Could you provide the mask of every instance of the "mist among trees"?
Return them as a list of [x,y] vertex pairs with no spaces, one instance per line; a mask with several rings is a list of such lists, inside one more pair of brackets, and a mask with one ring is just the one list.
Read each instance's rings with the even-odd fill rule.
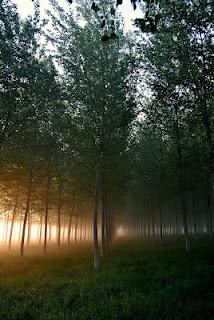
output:
[[[143,18],[135,19],[133,30],[125,33],[123,18],[119,10],[123,1],[70,1],[69,11],[62,6],[59,1],[51,0],[46,20],[41,18],[40,3],[34,0],[34,15],[22,19],[13,0],[0,0],[0,246],[12,252],[17,252],[22,258],[37,249],[44,259],[53,249],[60,252],[81,246],[88,248],[82,257],[89,255],[90,264],[97,271],[103,268],[111,268],[111,255],[121,256],[122,249],[114,249],[118,241],[123,243],[123,251],[131,250],[131,242],[135,251],[143,244],[151,243],[153,250],[163,250],[173,243],[179,243],[179,249],[186,259],[191,259],[191,254],[205,241],[208,247],[212,244],[214,221],[214,129],[213,92],[213,4],[210,0],[174,1],[131,1],[134,10],[136,6],[142,10]],[[197,315],[189,310],[183,318],[181,314],[161,317],[157,313],[145,315],[134,313],[133,319],[211,319],[211,307],[206,307],[206,313],[201,308]],[[74,315],[70,318],[58,314],[58,319],[131,319],[129,315],[111,317],[106,309],[105,316],[95,317],[95,310],[82,318]],[[48,318],[21,315],[10,319],[56,319],[53,315]],[[166,257],[169,253],[160,251],[162,255]],[[2,313],[2,319],[9,319]]]

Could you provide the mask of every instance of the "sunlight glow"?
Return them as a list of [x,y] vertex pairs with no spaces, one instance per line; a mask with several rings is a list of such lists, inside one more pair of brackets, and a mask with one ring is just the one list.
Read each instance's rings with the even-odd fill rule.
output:
[[125,236],[125,231],[123,227],[123,226],[120,225],[116,232],[117,236],[121,237],[119,236]]
[[[36,245],[42,243],[43,243],[45,229],[44,231],[44,223],[41,228],[40,223],[32,223],[30,229],[27,223],[26,227],[25,238],[25,243]],[[12,221],[0,221],[0,246],[5,246],[9,243]],[[12,245],[18,245],[20,242],[22,233],[23,223],[22,221],[14,221],[11,241]],[[48,225],[47,232],[47,242],[53,244],[57,242],[57,235],[58,229],[56,224],[51,224],[53,225]],[[61,229],[61,242],[67,242],[68,234],[68,227],[64,225]],[[71,228],[70,238],[72,242],[74,239],[74,228]],[[80,230],[78,228],[77,232]]]

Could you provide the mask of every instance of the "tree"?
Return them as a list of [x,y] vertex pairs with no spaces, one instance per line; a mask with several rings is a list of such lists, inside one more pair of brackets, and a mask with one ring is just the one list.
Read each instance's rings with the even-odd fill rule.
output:
[[[144,39],[144,44],[140,48],[144,48],[144,56],[138,59],[142,61],[147,87],[151,92],[150,102],[145,104],[142,111],[146,120],[153,128],[158,127],[160,132],[164,132],[163,139],[165,145],[168,140],[170,147],[173,151],[176,162],[176,167],[174,168],[176,175],[172,174],[177,182],[177,191],[180,195],[180,202],[182,210],[184,232],[186,236],[186,247],[188,250],[189,216],[189,198],[188,193],[196,192],[196,189],[201,191],[200,185],[202,180],[205,186],[207,177],[206,170],[211,173],[211,160],[207,161],[210,157],[210,148],[207,156],[204,154],[205,146],[203,146],[204,136],[206,136],[206,145],[212,146],[212,139],[211,128],[208,119],[212,119],[213,115],[209,104],[211,101],[208,93],[211,88],[211,82],[212,76],[210,72],[210,34],[212,27],[210,12],[210,1],[194,2],[185,1],[180,3],[173,2],[162,2],[159,9],[161,15],[161,19],[156,33]],[[199,101],[203,97],[205,90],[207,95],[206,103],[203,104],[203,110]],[[200,159],[199,163],[193,165],[194,157]],[[200,132],[203,123],[205,135]],[[211,178],[209,178],[207,183],[211,186]],[[202,122],[200,122],[200,113],[202,116]],[[199,36],[203,30],[203,37]],[[202,191],[200,197],[204,197]],[[203,113],[207,114],[204,119]],[[200,96],[199,100],[195,96]],[[212,225],[212,221],[208,224]]]
[[[94,215],[93,214],[94,232],[94,265],[95,269],[99,269],[100,259],[98,241],[98,211],[100,194],[107,192],[105,183],[108,172],[109,161],[111,161],[112,151],[114,157],[118,157],[124,149],[125,151],[126,141],[130,128],[130,124],[134,116],[134,105],[127,96],[127,87],[125,82],[129,71],[129,67],[125,52],[125,45],[122,38],[112,45],[103,45],[100,41],[100,31],[98,27],[99,21],[93,17],[86,7],[79,8],[79,11],[86,23],[85,27],[80,27],[73,17],[71,12],[67,15],[64,14],[62,9],[52,2],[58,12],[60,17],[60,22],[56,17],[52,16],[52,20],[57,26],[57,34],[52,35],[57,48],[58,56],[58,63],[63,67],[63,80],[67,94],[68,100],[75,113],[74,121],[80,133],[79,140],[78,150],[80,158],[83,163],[85,174],[94,178],[95,182]],[[90,181],[90,185],[91,191],[93,186]]]

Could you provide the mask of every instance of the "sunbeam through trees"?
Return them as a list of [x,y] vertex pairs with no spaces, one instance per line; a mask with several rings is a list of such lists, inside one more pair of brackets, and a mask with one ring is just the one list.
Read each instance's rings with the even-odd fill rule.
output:
[[[23,18],[20,12],[27,1],[0,0],[0,276],[0,297],[0,320],[23,319],[109,319],[213,319],[213,257],[214,195],[213,29],[213,3],[209,0],[197,0],[131,1],[97,0],[56,1],[33,1],[34,12]],[[141,10],[141,17],[133,19],[133,27],[127,32],[124,11],[129,9],[131,18],[135,9]]]

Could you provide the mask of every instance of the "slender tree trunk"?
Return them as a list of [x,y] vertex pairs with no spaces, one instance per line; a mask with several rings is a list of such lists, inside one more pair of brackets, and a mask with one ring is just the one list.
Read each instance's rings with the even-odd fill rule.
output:
[[51,223],[50,219],[48,219],[48,223],[49,231],[48,229],[49,233],[48,238],[48,242],[51,243],[51,236],[52,232],[51,227]]
[[176,223],[175,234],[176,236],[180,233],[179,230],[180,225],[177,212],[177,208],[175,208],[175,225]]
[[11,250],[11,246],[12,240],[13,230],[16,213],[17,207],[18,198],[16,198],[15,206],[14,207],[12,217],[10,231],[8,246],[9,250]]
[[112,210],[111,211],[109,204],[109,200],[108,202],[108,207],[107,214],[108,212],[107,219],[108,230],[107,241],[107,248],[111,245],[114,235],[114,227],[113,223]]
[[192,194],[192,204],[193,218],[193,222],[194,226],[193,224],[194,235],[196,238],[197,234],[197,212],[195,203],[194,194]]
[[179,184],[180,198],[182,211],[182,215],[184,232],[185,242],[185,246],[186,252],[190,251],[190,244],[188,231],[187,218],[187,213],[186,200],[184,187],[183,168],[182,159],[181,142],[179,125],[178,110],[178,106],[175,106],[175,126],[176,138],[176,142],[178,158]]
[[25,237],[26,225],[29,211],[30,205],[31,195],[32,191],[32,187],[33,171],[31,167],[30,174],[28,187],[28,191],[26,205],[24,217],[22,233],[21,239],[20,254],[22,258],[24,254],[24,247]]
[[21,231],[22,227],[22,217],[20,217],[19,224],[19,240],[18,238],[19,242],[20,243],[21,243],[22,231],[21,233],[22,229]]
[[153,202],[151,198],[150,206],[151,204],[151,207],[150,211],[151,209],[150,213],[151,211],[152,225],[152,236],[154,239],[155,235],[155,228],[154,215]]
[[84,241],[86,241],[87,227],[87,217],[85,213],[84,226]]
[[39,235],[39,245],[41,245],[42,235],[42,231],[43,227],[42,229],[43,225],[43,216],[41,212],[40,218],[40,222]]
[[144,213],[143,226],[143,233],[145,239],[146,236],[146,215],[145,206],[144,208]]
[[64,242],[65,237],[66,223],[66,219],[64,215],[63,223],[63,227],[62,238],[62,242]]
[[106,204],[107,206],[106,211],[107,209],[106,214],[107,214],[106,217],[106,249],[107,251],[109,246],[110,240],[110,228],[111,230],[110,223],[111,223],[110,220],[110,211],[109,202],[111,201],[107,201]]
[[209,173],[208,186],[208,191],[210,194],[210,208],[208,212],[209,217],[208,218],[210,222],[210,226],[209,231],[211,239],[213,236],[213,229],[212,216],[214,209],[214,147],[211,130],[210,117],[208,112],[206,99],[200,98],[199,96],[200,113],[201,111],[203,125],[205,129],[206,137],[206,146],[208,147],[208,151],[209,167],[208,169]]
[[82,240],[82,234],[83,220],[83,209],[81,204],[81,208],[80,213],[81,211],[80,218],[80,223],[79,238],[81,242]]
[[93,240],[94,258],[94,268],[95,270],[99,270],[100,266],[100,256],[99,251],[98,232],[98,218],[99,202],[100,184],[100,169],[101,168],[97,167],[96,172],[95,195],[94,204],[93,227]]
[[78,225],[79,211],[79,200],[78,198],[77,205],[76,219],[75,223],[74,236],[74,241],[77,242],[77,237]]
[[46,254],[47,248],[47,239],[48,219],[49,203],[49,194],[51,178],[50,175],[50,167],[48,170],[47,184],[46,186],[46,190],[45,207],[45,217],[44,234],[44,249],[43,247],[44,254]]
[[5,227],[5,240],[4,238],[6,244],[7,241],[8,233],[9,216],[9,214],[7,214],[6,222]]
[[105,256],[106,252],[106,234],[107,218],[107,204],[106,202],[107,200],[105,191],[103,194],[102,205],[102,231],[101,229],[102,235],[102,256]]
[[29,212],[28,217],[28,227],[27,242],[28,247],[29,246],[31,235],[31,215]]
[[171,237],[172,233],[172,218],[170,208],[169,209],[169,234]]
[[147,234],[149,238],[150,236],[150,230],[151,232],[150,227],[150,211],[149,202],[148,200],[147,209]]
[[68,245],[70,245],[71,235],[71,230],[72,220],[75,204],[75,199],[73,199],[70,213],[69,217],[68,230],[67,239]]
[[211,194],[209,189],[209,185],[208,187],[207,200],[207,208],[206,212],[207,220],[206,218],[207,222],[208,223],[206,223],[209,236],[212,238],[213,234],[212,225],[212,203]]
[[162,218],[162,203],[160,198],[159,207],[159,211],[160,223],[159,228],[160,226],[160,243],[162,246],[163,240],[163,233]]
[[58,208],[57,212],[58,222],[58,228],[57,241],[57,245],[58,249],[60,248],[61,234],[61,211],[62,195],[62,182],[60,178],[60,181],[58,189]]

